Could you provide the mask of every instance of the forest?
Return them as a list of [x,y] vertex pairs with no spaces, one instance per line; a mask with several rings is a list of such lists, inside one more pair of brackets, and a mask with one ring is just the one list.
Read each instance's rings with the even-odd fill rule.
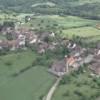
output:
[[79,16],[81,17],[88,18],[96,20],[100,19],[100,1],[98,0],[83,0],[85,1],[81,0],[0,0],[0,10],[7,13],[10,11],[19,13],[36,13],[45,14],[54,15],[52,14],[59,15],[63,15],[61,16],[68,15]]

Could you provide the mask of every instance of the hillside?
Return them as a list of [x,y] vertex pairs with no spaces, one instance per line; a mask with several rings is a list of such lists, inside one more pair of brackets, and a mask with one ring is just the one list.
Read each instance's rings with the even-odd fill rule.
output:
[[12,11],[21,12],[25,12],[29,13],[32,12],[46,14],[53,14],[68,15],[68,14],[73,15],[85,17],[88,17],[94,19],[99,19],[100,15],[100,0],[83,0],[85,1],[81,0],[9,0],[3,1],[5,0],[0,0],[0,9],[4,11],[10,10]]

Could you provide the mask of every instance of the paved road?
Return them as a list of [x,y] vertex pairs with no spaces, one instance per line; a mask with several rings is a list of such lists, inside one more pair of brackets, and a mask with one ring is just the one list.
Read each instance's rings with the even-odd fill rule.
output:
[[59,84],[59,83],[62,78],[63,77],[59,77],[51,88],[48,93],[45,100],[51,100],[52,97],[56,89]]

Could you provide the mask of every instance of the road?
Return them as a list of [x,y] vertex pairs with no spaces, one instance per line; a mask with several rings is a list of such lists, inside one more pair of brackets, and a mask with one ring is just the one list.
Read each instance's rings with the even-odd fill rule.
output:
[[63,77],[59,77],[51,88],[48,93],[45,100],[51,100],[52,97],[56,89],[60,82],[62,78]]

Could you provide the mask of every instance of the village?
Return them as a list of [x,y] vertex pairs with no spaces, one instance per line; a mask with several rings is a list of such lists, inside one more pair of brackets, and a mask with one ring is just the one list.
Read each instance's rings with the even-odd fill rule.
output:
[[13,28],[11,27],[5,27],[1,29],[1,31],[2,35],[6,37],[7,36],[12,39],[2,40],[0,40],[0,50],[8,49],[10,51],[14,51],[19,49],[26,50],[29,46],[34,47],[34,45],[35,45],[37,53],[41,55],[41,57],[43,53],[44,55],[47,50],[53,51],[58,50],[60,46],[63,46],[67,49],[65,50],[69,50],[70,52],[69,54],[64,56],[63,59],[55,59],[51,66],[47,71],[57,76],[62,76],[74,70],[78,70],[79,68],[84,66],[84,65],[88,67],[91,71],[91,75],[93,76],[97,75],[100,76],[100,43],[96,44],[96,48],[88,48],[82,47],[78,44],[72,40],[70,40],[66,38],[65,37],[60,39],[60,41],[55,37],[57,37],[55,33],[53,32],[34,32],[33,30],[26,27]]
[[100,0],[0,0],[0,100],[100,100]]

